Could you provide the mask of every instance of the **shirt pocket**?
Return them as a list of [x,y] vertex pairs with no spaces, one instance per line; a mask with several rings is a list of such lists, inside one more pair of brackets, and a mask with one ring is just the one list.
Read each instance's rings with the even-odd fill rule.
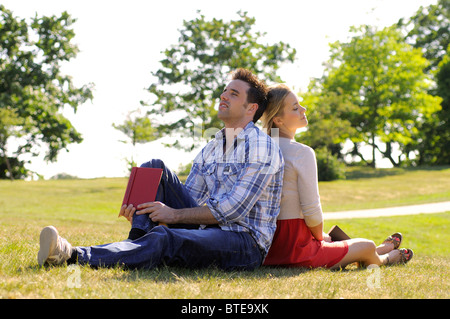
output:
[[216,172],[217,164],[215,163],[207,163],[209,164],[204,164],[204,165],[201,169],[201,173],[203,176],[209,191],[211,193],[215,192],[217,187],[216,181],[217,179]]
[[204,164],[204,165],[201,169],[202,174],[206,176],[210,176],[214,174],[217,165],[214,163],[207,163],[209,164]]
[[237,182],[241,171],[243,167],[243,164],[228,163],[223,166],[223,170],[221,173],[221,178],[224,185],[227,191],[231,191]]

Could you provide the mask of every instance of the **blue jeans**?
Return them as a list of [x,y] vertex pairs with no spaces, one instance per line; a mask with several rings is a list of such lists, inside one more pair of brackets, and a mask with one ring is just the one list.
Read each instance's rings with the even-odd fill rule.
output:
[[[216,266],[225,270],[253,270],[262,264],[263,256],[259,247],[256,242],[249,233],[225,231],[218,227],[208,227],[204,229],[197,229],[176,228],[156,225],[145,215],[134,215],[132,228],[139,228],[146,231],[145,235],[135,240],[88,247],[75,247],[79,264],[87,264],[98,267],[106,267],[121,265],[131,268],[137,268],[150,269],[161,265],[180,266],[191,268],[201,268],[211,266]],[[162,161],[154,160],[143,165],[145,167],[158,167],[163,168],[163,174],[157,194],[156,200],[160,201],[173,208],[182,208],[198,206],[178,179],[171,171],[167,169]]]
[[[197,202],[192,198],[182,183],[174,173],[166,167],[164,163],[161,160],[155,159],[141,165],[141,167],[158,168],[162,168],[163,172],[156,196],[155,201],[159,201],[162,202],[168,206],[174,208],[189,208],[198,206]],[[133,216],[132,229],[139,229],[144,231],[145,233],[151,230],[156,224],[149,219],[148,214],[142,215],[135,215]],[[168,225],[172,228],[185,228],[198,229],[200,225],[186,225]]]

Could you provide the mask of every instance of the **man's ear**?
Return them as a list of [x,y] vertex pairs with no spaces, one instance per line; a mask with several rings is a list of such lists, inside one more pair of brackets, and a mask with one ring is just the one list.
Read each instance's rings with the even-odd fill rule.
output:
[[253,115],[255,114],[259,107],[260,106],[256,103],[249,103],[247,108],[247,112],[249,112]]

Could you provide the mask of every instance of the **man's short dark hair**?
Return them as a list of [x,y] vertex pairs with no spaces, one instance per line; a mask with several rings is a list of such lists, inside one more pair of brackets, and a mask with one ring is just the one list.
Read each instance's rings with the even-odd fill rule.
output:
[[246,82],[251,86],[247,92],[248,97],[247,98],[247,103],[258,103],[258,108],[253,118],[253,122],[256,123],[265,111],[267,104],[267,100],[268,88],[264,81],[261,80],[249,70],[241,68],[239,68],[232,73],[232,80],[240,80]]

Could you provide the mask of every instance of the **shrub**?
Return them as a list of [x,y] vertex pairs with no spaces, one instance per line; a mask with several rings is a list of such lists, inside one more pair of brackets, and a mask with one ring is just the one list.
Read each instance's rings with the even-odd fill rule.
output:
[[332,155],[330,151],[326,147],[315,149],[318,171],[318,181],[330,181],[340,179],[345,179],[345,164],[338,160],[336,156]]

